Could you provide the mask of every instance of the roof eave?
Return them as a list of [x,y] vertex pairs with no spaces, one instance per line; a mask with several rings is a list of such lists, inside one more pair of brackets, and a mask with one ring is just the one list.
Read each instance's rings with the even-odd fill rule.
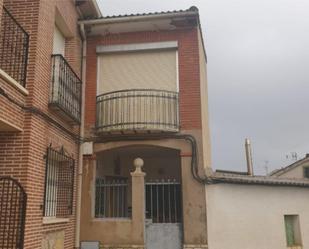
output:
[[182,12],[163,13],[144,15],[138,15],[126,16],[102,18],[90,19],[86,20],[82,20],[77,23],[87,25],[102,24],[112,24],[116,23],[133,22],[143,21],[160,19],[169,18],[193,17],[198,17],[198,12],[196,11],[184,11]]
[[97,18],[101,18],[102,17],[102,13],[97,2],[97,0],[91,0],[91,2],[93,6],[93,8],[96,14]]
[[212,184],[218,184],[222,183],[229,184],[250,185],[274,186],[289,187],[300,187],[309,188],[309,181],[301,181],[289,179],[284,179],[286,180],[280,179],[257,179],[253,176],[252,179],[224,177],[224,176],[218,177],[220,176],[213,176],[211,177],[210,177]]
[[[82,4],[78,4],[76,5],[79,10],[81,14],[80,18],[87,18],[90,16],[94,18],[100,18],[102,17],[102,13],[101,13],[100,9],[96,0],[89,0]],[[85,9],[85,4],[87,5]]]

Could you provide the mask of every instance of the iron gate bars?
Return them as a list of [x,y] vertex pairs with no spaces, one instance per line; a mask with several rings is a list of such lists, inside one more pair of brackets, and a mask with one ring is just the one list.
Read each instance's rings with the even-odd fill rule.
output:
[[151,182],[146,182],[146,219],[152,219],[152,223],[180,223],[182,215],[181,194],[181,184],[174,180],[164,180],[159,180]]
[[79,124],[80,123],[81,107],[81,102],[82,82],[74,71],[69,64],[61,54],[52,55],[52,72],[51,93],[49,105],[55,107],[59,109],[63,112],[75,122]]
[[56,150],[50,147],[47,148],[46,161],[45,188],[43,215],[46,217],[66,217],[72,214],[73,197],[74,181],[74,159],[66,155],[65,154],[63,148],[59,151]]
[[10,177],[0,177],[0,248],[11,249],[23,249],[24,235],[25,220],[26,210],[26,203],[27,197],[25,192],[23,188],[18,181]]
[[23,28],[15,19],[4,6],[3,8],[1,21],[0,32],[0,69],[4,71],[11,77],[24,87],[26,83],[27,65],[28,56],[29,36]]
[[124,218],[129,217],[127,201],[127,196],[128,190],[127,192],[128,185],[127,180],[123,179],[108,180],[101,178],[96,178],[95,199],[95,218]]
[[178,92],[150,89],[131,89],[129,90],[123,90],[107,93],[97,96],[96,113],[96,127],[98,132],[122,131],[129,130],[144,130],[148,131],[151,130],[171,132],[179,132],[179,113]]

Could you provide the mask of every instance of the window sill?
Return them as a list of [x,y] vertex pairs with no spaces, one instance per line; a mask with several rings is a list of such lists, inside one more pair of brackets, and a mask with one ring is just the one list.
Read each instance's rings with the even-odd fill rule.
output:
[[68,218],[63,218],[47,217],[43,217],[43,224],[53,224],[62,223],[66,223],[70,221],[70,219]]
[[21,85],[14,79],[10,76],[4,71],[1,68],[0,71],[0,77],[3,79],[13,87],[23,94],[24,95],[26,96],[30,94],[29,93],[28,90]]
[[93,218],[93,220],[91,221],[96,222],[129,222],[133,220],[130,218],[125,218],[127,217],[122,218],[118,217],[120,218]]
[[302,249],[302,246],[298,245],[294,245],[296,246],[289,246],[286,248],[291,249]]

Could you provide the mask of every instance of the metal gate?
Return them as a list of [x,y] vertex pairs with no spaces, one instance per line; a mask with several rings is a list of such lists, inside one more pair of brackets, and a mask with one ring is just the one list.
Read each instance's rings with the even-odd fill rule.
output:
[[18,181],[12,178],[8,177],[0,177],[0,249],[23,249],[24,235],[25,218],[26,206],[26,194],[23,188]]
[[161,181],[149,182],[146,183],[146,225],[146,249],[181,249],[182,247],[183,234],[182,227],[182,216],[181,193],[181,184],[173,180],[159,180]]

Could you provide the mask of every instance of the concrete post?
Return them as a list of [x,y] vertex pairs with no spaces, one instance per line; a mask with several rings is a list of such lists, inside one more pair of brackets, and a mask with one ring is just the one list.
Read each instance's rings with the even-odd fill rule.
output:
[[131,173],[132,179],[132,222],[134,233],[134,244],[144,246],[145,242],[145,238],[144,240],[145,234],[145,191],[144,178],[146,174],[140,169],[144,166],[144,161],[140,158],[136,158],[134,161],[135,171]]

